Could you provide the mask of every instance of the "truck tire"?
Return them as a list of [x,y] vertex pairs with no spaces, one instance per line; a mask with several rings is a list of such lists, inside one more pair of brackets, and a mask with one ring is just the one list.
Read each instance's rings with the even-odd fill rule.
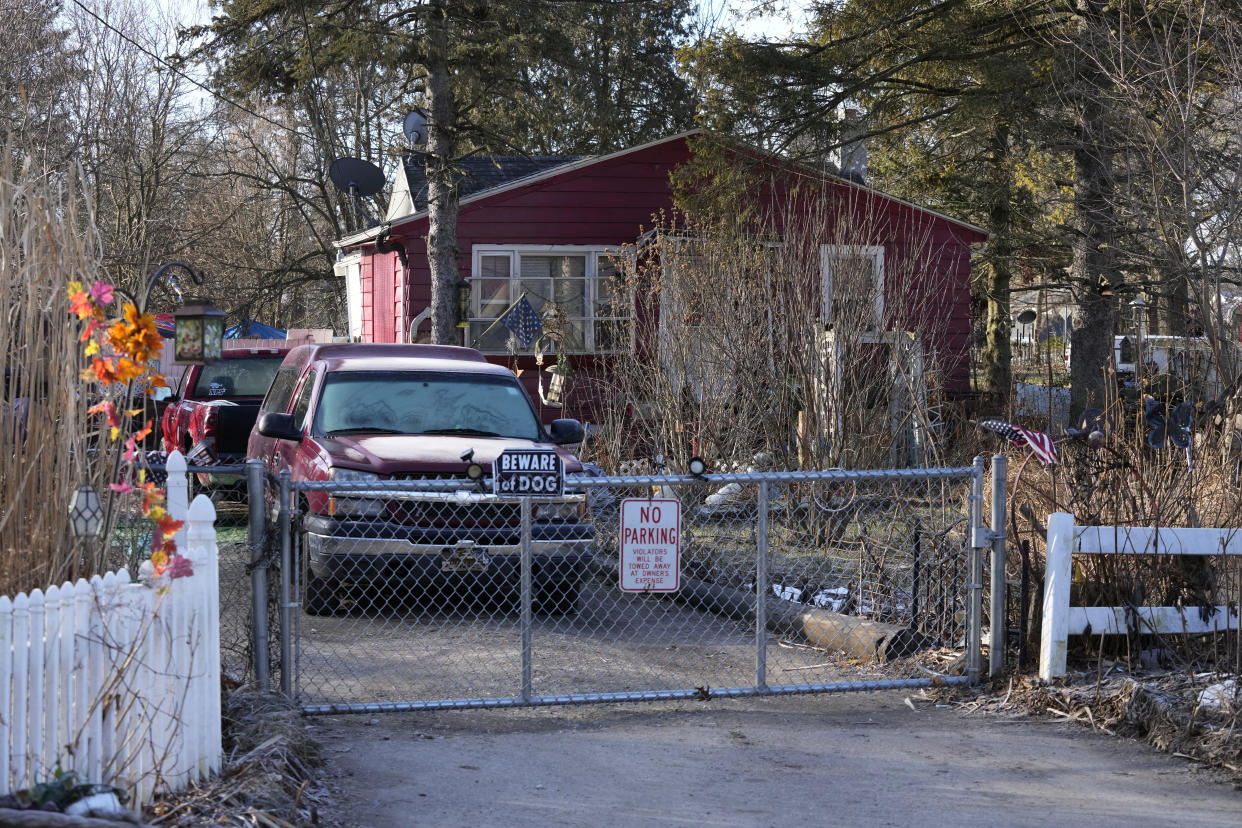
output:
[[311,616],[325,616],[335,614],[340,605],[336,592],[336,587],[334,583],[308,574],[303,600],[303,606],[307,614]]
[[534,609],[546,615],[559,616],[571,616],[576,614],[582,579],[580,571],[558,579],[541,584],[534,595]]

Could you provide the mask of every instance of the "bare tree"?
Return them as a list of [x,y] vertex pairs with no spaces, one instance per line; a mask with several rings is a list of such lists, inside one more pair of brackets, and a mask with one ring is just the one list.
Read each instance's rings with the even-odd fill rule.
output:
[[0,7],[0,29],[5,33],[0,50],[0,98],[4,103],[0,129],[6,146],[22,164],[33,164],[37,169],[54,172],[62,169],[72,156],[74,125],[74,90],[85,74],[84,61],[74,51],[69,32],[62,27],[61,6],[57,0],[15,0]]
[[153,269],[169,259],[194,258],[185,230],[191,197],[196,189],[202,152],[210,147],[206,115],[195,98],[196,88],[161,59],[175,48],[174,22],[151,14],[147,6],[128,0],[107,0],[87,10],[75,5],[70,14],[80,59],[91,68],[75,91],[73,106],[77,149],[74,160],[82,167],[89,185],[90,210],[100,230],[104,268],[111,282],[133,289],[142,287]]
[[[951,420],[937,376],[964,358],[945,337],[951,319],[934,309],[949,294],[926,230],[910,217],[886,215],[830,179],[805,176],[794,196],[744,217],[727,209],[666,220],[620,258],[623,277],[616,295],[637,297],[633,326],[635,360],[617,361],[611,387],[614,413],[630,410],[633,420],[605,423],[612,459],[664,454],[677,466],[696,453],[716,464],[748,464],[758,452],[785,468],[866,467],[931,463],[944,460],[946,423]],[[773,170],[762,167],[738,173],[751,203],[762,202]]]

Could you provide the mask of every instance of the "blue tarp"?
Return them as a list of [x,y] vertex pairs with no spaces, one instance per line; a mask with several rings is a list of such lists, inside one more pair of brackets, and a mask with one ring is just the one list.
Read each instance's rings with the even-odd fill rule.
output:
[[247,338],[276,339],[286,339],[286,331],[269,326],[253,320],[247,320],[239,324],[227,328],[224,333],[224,340]]

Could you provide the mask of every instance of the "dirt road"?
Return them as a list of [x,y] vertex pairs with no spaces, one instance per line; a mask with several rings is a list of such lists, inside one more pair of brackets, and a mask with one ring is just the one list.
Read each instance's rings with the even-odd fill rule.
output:
[[341,826],[797,826],[951,824],[957,826],[1014,825],[1237,826],[1242,819],[1242,794],[1201,768],[1137,744],[1046,721],[991,717],[923,703],[912,711],[901,693],[636,705],[313,718],[310,723],[328,758],[327,773],[340,807],[324,817]]

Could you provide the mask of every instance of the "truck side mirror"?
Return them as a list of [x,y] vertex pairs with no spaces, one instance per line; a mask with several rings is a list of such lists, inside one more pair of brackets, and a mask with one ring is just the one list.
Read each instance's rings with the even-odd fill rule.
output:
[[569,418],[559,418],[552,422],[549,430],[552,441],[559,445],[575,445],[581,443],[584,438],[584,428],[579,421]]
[[273,412],[262,415],[258,424],[258,431],[261,436],[284,440],[301,441],[302,433],[296,428],[292,414]]

